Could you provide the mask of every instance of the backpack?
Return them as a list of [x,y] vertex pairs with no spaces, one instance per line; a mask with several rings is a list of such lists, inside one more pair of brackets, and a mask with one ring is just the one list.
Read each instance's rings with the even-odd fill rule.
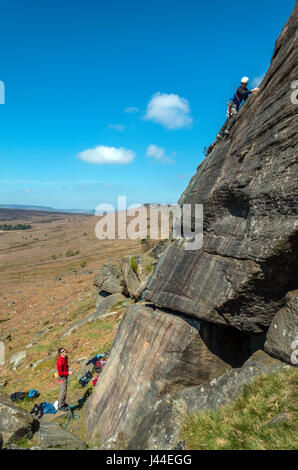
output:
[[43,410],[43,414],[55,414],[57,411],[53,404],[51,403],[46,402],[42,402],[41,405]]
[[31,389],[30,390],[28,394],[28,398],[35,398],[39,396],[40,394],[37,390]]
[[80,385],[83,387],[85,387],[93,377],[92,373],[89,371],[87,371],[79,380]]
[[43,409],[42,404],[35,404],[33,408],[30,412],[30,414],[35,415],[39,420],[43,415]]
[[10,397],[13,402],[20,401],[24,399],[26,395],[24,392],[15,392],[11,394]]
[[98,375],[93,381],[92,384],[93,382],[93,386],[95,386],[98,380],[98,376],[99,377]]
[[96,373],[101,373],[102,370],[105,364],[106,360],[104,359],[105,360],[100,360],[96,362],[95,367],[95,369],[94,369]]

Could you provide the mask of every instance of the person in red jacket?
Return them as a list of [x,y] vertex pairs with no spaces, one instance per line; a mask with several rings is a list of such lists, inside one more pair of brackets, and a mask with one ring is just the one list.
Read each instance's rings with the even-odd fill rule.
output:
[[68,363],[67,351],[63,348],[59,348],[58,351],[57,370],[58,374],[58,378],[60,386],[59,392],[58,403],[58,411],[67,411],[68,407],[65,403],[66,396],[67,390],[67,384],[68,376],[72,374],[73,372],[71,368],[69,368]]

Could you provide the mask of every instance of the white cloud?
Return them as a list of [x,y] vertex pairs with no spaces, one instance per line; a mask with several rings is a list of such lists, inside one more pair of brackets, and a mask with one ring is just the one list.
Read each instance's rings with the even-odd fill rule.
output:
[[23,190],[25,191],[23,192],[29,193],[30,191],[31,190],[27,188]]
[[188,100],[177,95],[157,92],[154,95],[148,103],[145,118],[147,120],[151,120],[160,124],[169,129],[180,129],[186,127],[191,127],[192,123],[192,118],[190,115],[190,109]]
[[120,131],[124,131],[125,130],[125,126],[120,124],[109,124],[108,127],[114,130]]
[[135,114],[139,112],[139,108],[133,106],[125,108],[124,112],[127,113],[131,114]]
[[258,76],[253,78],[252,83],[252,88],[258,87],[261,83],[265,76],[265,73],[262,74]]
[[119,148],[104,146],[98,146],[92,149],[88,149],[82,152],[78,153],[78,158],[92,164],[125,164],[129,163],[134,160],[135,156],[135,152],[126,149],[121,147]]
[[165,151],[164,149],[153,144],[149,145],[146,152],[146,156],[149,157],[153,158],[155,160],[160,162],[161,163],[174,163],[174,160],[173,160],[165,155]]

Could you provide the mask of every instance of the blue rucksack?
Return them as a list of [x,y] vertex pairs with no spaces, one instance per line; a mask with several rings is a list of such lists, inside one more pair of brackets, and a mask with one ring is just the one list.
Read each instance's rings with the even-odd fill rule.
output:
[[31,398],[35,398],[39,396],[40,394],[37,390],[33,389],[30,389],[29,394],[28,392],[28,397]]
[[56,409],[52,403],[44,402],[41,403],[43,410],[43,414],[55,414],[57,410]]

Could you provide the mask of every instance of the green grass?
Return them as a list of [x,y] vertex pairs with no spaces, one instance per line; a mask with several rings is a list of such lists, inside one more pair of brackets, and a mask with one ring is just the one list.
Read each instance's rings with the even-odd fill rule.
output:
[[114,308],[121,307],[123,302],[125,301],[119,301],[113,305],[110,310],[112,311]]
[[37,344],[32,347],[30,352],[34,352],[39,353],[48,352],[50,350],[51,346],[50,344]]
[[38,404],[42,402],[40,401],[47,401],[45,400],[40,400],[40,397],[29,398],[27,395],[23,400],[17,401],[13,403],[16,407],[21,408],[26,411],[29,412],[31,411],[35,404]]
[[80,331],[81,338],[91,339],[95,341],[94,345],[95,344],[99,344],[97,343],[104,337],[106,333],[112,331],[114,327],[117,323],[116,321],[111,322],[107,322],[105,323],[99,320],[98,320],[87,325],[88,329],[82,327]]
[[22,438],[18,439],[12,443],[15,445],[17,445],[24,448],[29,448],[33,446],[32,441],[31,441],[27,438]]
[[148,275],[152,272],[155,266],[155,264],[151,263],[149,265],[148,263],[145,267],[145,274]]
[[55,369],[56,367],[57,357],[55,357],[48,360],[45,360],[36,366],[34,369],[35,372],[40,371],[44,369]]
[[[122,312],[126,309],[122,305],[117,306],[118,314],[112,317],[103,320],[99,319],[93,322],[82,325],[77,332],[70,336],[61,338],[60,333],[65,331],[65,326],[52,328],[42,339],[46,344],[37,344],[28,350],[24,366],[43,358],[43,362],[39,364],[33,369],[26,369],[13,380],[11,380],[5,390],[8,394],[17,391],[23,391],[27,392],[31,387],[40,391],[40,397],[33,399],[26,398],[22,401],[16,403],[17,406],[29,412],[31,411],[35,403],[41,403],[42,401],[53,402],[58,398],[59,388],[59,382],[53,378],[56,367],[57,356],[53,357],[48,356],[49,352],[56,352],[62,343],[70,352],[70,363],[78,374],[80,366],[75,360],[81,356],[92,357],[96,354],[102,353],[111,348],[115,332],[114,329],[121,320]],[[86,441],[84,418],[84,409],[78,411],[79,419],[75,421],[70,421],[68,429]],[[71,398],[70,400],[67,392],[67,402],[69,401],[73,404],[84,395],[86,388],[83,389],[74,374],[71,380]],[[95,304],[93,295],[74,307],[76,311],[80,309],[80,318],[82,315],[82,310],[88,310]],[[67,415],[56,419],[63,427],[67,419]],[[29,441],[29,445],[35,445],[33,441]],[[27,446],[24,442],[23,447]],[[53,416],[51,419],[56,420]]]
[[136,275],[137,273],[137,266],[135,258],[135,256],[132,256],[131,259],[131,268]]
[[73,251],[72,249],[68,249],[65,255],[66,257],[70,257],[75,256],[81,252],[79,250]]
[[70,319],[71,320],[77,319],[78,317],[79,316],[83,318],[85,316],[92,310],[95,310],[96,304],[95,296],[92,295],[84,299],[80,302],[77,302],[77,303],[74,308],[74,309],[69,312],[71,316]]
[[[152,263],[148,263],[144,268],[145,274],[148,275],[153,271],[155,264]],[[135,258],[135,256],[132,256],[131,259],[131,267],[134,273],[137,274],[137,264]]]
[[[243,392],[233,404],[224,406],[215,411],[205,411],[189,416],[182,431],[181,436],[189,449],[206,450],[240,449],[253,450],[277,450],[281,449],[292,450],[298,448],[297,429],[297,404],[298,394],[297,379],[298,375],[297,370],[293,369],[281,373],[259,377],[255,382],[244,387]],[[286,412],[288,420],[274,425],[269,425],[270,420],[282,412]]]

